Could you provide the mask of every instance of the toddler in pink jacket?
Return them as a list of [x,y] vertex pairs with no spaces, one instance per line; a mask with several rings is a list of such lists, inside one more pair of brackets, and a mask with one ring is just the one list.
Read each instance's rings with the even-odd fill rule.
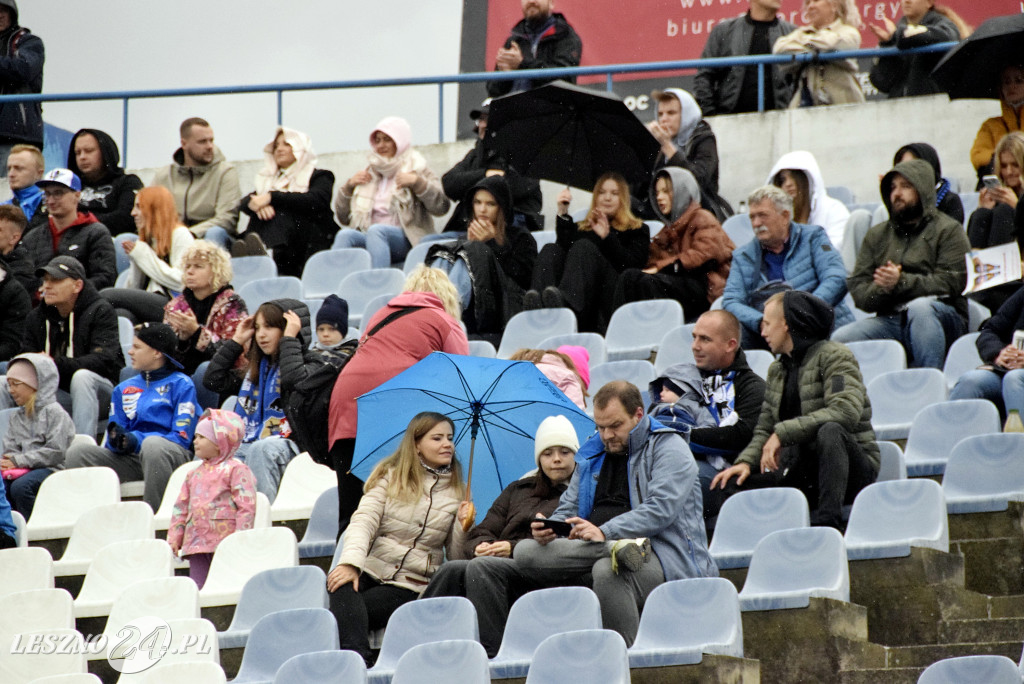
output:
[[201,589],[205,583],[215,549],[222,540],[236,530],[251,529],[254,524],[256,501],[255,479],[248,466],[233,457],[245,434],[245,425],[237,413],[211,408],[200,420],[195,430],[194,453],[203,462],[188,474],[175,504],[167,538],[174,554],[180,553],[190,561],[190,576]]

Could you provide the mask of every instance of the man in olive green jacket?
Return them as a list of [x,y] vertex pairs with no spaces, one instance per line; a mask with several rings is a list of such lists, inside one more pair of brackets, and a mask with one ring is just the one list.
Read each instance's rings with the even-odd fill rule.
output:
[[832,335],[833,340],[844,342],[872,339],[895,339],[903,344],[914,367],[942,368],[948,347],[967,330],[968,304],[962,293],[966,283],[966,259],[970,246],[963,226],[937,210],[935,204],[935,174],[929,164],[918,159],[900,163],[881,180],[881,194],[890,214],[890,219],[869,229],[862,242],[853,273],[848,280],[848,288],[858,308],[877,316],[843,326]]
[[751,441],[737,458],[734,465],[715,476],[710,487],[725,489],[733,477],[737,478],[732,490],[779,486],[795,487],[804,492],[812,509],[811,523],[843,529],[842,506],[851,502],[858,492],[876,479],[881,459],[871,424],[871,409],[857,361],[846,346],[826,339],[834,321],[830,305],[812,294],[800,291],[790,291],[772,296],[766,303],[761,331],[772,352],[781,356],[769,368],[764,403]]

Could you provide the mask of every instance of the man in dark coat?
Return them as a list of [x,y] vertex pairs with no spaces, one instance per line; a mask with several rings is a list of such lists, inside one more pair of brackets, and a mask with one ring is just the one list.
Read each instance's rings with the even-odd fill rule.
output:
[[[28,29],[20,26],[18,22],[18,9],[15,0],[0,0],[0,85],[0,94],[39,94],[42,90],[45,55],[43,42]],[[14,145],[25,143],[42,149],[44,140],[41,102],[28,103],[5,103],[0,106],[0,174],[6,174],[6,158]]]
[[79,208],[93,213],[98,221],[104,224],[112,235],[136,232],[136,226],[131,215],[136,193],[145,186],[135,174],[128,174],[119,166],[120,156],[116,143],[107,133],[94,129],[81,129],[74,135],[69,146],[67,167],[81,179],[83,184]]
[[[522,0],[524,19],[514,26],[508,38],[496,55],[496,71],[579,66],[582,52],[582,41],[561,13],[553,12],[555,0]],[[487,82],[487,93],[493,97],[528,90],[549,82],[554,79],[516,79]],[[575,78],[566,78],[571,82],[575,83]]]

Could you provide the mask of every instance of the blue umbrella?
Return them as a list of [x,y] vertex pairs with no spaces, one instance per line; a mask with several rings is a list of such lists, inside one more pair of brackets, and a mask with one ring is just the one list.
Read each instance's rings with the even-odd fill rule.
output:
[[535,431],[544,418],[558,414],[564,415],[572,422],[581,443],[594,431],[593,421],[544,376],[534,364],[435,352],[390,380],[358,398],[358,432],[351,472],[365,480],[376,464],[396,450],[410,420],[419,412],[434,411],[450,417],[455,425],[456,454],[469,454],[467,479],[472,485],[479,520],[503,488],[536,467],[533,446]]

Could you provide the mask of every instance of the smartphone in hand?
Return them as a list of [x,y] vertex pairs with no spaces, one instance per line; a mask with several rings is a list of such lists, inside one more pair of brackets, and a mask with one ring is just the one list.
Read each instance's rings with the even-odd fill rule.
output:
[[532,522],[541,523],[542,528],[549,529],[553,531],[558,537],[568,537],[572,529],[572,525],[566,522],[544,518],[534,518]]

